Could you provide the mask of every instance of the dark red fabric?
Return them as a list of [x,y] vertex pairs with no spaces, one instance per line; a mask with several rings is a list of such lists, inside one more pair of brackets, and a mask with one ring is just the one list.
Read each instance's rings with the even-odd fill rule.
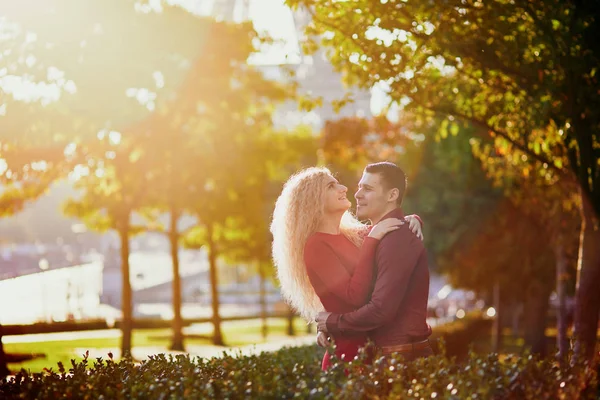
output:
[[[327,330],[336,337],[345,337],[362,333],[370,336],[377,346],[385,346],[409,343],[425,340],[431,333],[431,329],[426,322],[428,293],[429,293],[429,275],[427,257],[422,241],[413,234],[406,224],[398,229],[387,234],[380,242],[376,252],[376,262],[377,274],[372,296],[367,304],[354,311],[333,311],[327,321]],[[403,218],[403,212],[399,208],[387,214],[384,218]]]
[[[335,235],[317,232],[308,239],[304,251],[304,258],[309,279],[324,307],[328,312],[343,313],[353,311],[366,303],[372,290],[373,285],[375,252],[379,241],[370,237],[366,237],[360,249],[343,235]],[[366,343],[367,337],[367,331],[353,335],[332,335],[336,345],[336,356],[349,362],[357,355],[358,349]],[[326,353],[322,363],[322,369],[327,369],[330,365],[330,355]]]

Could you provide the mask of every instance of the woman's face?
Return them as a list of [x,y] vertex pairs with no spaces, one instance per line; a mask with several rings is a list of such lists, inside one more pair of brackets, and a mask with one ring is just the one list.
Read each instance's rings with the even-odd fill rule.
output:
[[323,183],[325,186],[324,191],[324,211],[326,214],[333,213],[338,213],[347,211],[350,208],[351,204],[347,197],[347,187],[341,184],[332,176],[328,176]]

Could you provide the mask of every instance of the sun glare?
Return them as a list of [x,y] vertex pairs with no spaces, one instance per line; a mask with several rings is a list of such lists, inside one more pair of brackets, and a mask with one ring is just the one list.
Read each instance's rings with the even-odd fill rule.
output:
[[70,172],[68,176],[69,181],[73,182],[78,180],[85,176],[88,176],[90,172],[89,167],[82,165],[78,165],[74,167],[73,171]]
[[74,155],[77,148],[77,144],[75,143],[69,143],[66,147],[65,145],[64,154],[66,157],[70,157]]
[[[157,98],[157,93],[151,91],[146,88],[130,88],[126,90],[126,96],[132,98],[136,99],[138,103],[146,107],[148,110],[153,111],[155,108],[155,101]],[[157,81],[156,72],[155,72],[154,76]],[[159,82],[164,84],[164,81]]]
[[100,130],[97,134],[97,138],[100,140],[104,140],[107,136],[108,137],[109,143],[116,146],[117,145],[121,142],[121,138],[122,136],[120,132],[112,130],[108,131],[110,130],[102,129],[104,130]]
[[109,137],[109,142],[114,145],[118,145],[121,141],[121,133],[120,133],[116,131],[110,131],[108,135]]
[[4,173],[8,170],[8,166],[5,160],[4,159],[0,159],[0,176],[5,174]]
[[[64,72],[54,67],[48,67],[46,75],[48,81],[34,81],[28,75],[21,76],[13,75],[8,73],[8,69],[5,67],[0,69],[0,88],[4,93],[12,96],[14,100],[26,102],[35,102],[39,101],[43,104],[46,105],[59,100],[61,96],[62,91],[73,94],[77,91],[77,87],[73,81],[65,79]],[[27,56],[25,62],[30,68],[36,62],[34,56]]]
[[2,76],[2,70],[0,70],[0,88],[4,93],[12,96],[14,100],[28,102],[39,101],[44,105],[52,103],[60,98],[61,92],[59,85],[57,83],[35,82],[22,76],[10,75],[6,75]]

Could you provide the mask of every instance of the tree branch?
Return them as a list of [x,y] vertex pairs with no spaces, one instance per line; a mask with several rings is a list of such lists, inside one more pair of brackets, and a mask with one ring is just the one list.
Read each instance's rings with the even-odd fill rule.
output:
[[426,106],[415,99],[413,99],[414,102],[422,107],[445,117],[449,115],[457,116],[460,119],[470,122],[475,125],[485,129],[507,140],[508,141],[519,150],[531,158],[543,164],[547,164],[549,168],[555,171],[562,177],[566,176],[565,172],[548,159],[530,150],[527,146],[512,139],[509,135],[490,126],[488,123],[477,118],[460,113],[453,110],[448,110],[432,106]]

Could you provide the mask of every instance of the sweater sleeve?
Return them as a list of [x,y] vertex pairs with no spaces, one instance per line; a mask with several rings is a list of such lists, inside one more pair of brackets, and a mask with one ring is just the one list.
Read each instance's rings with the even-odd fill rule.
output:
[[355,332],[363,332],[375,329],[389,322],[395,315],[404,298],[411,275],[417,263],[423,248],[418,239],[416,239],[408,229],[402,229],[386,236],[382,241],[377,256],[378,273],[372,296],[369,302],[360,308],[350,313],[342,314],[331,314],[327,320],[327,330],[334,334],[343,334],[348,331]]
[[317,291],[317,295],[323,295],[319,291],[333,294],[345,302],[356,307],[364,305],[368,300],[372,287],[374,272],[376,250],[379,240],[370,237],[366,237],[361,248],[358,262],[353,275],[350,275],[330,245],[323,240],[315,239],[309,239],[304,250],[304,258],[309,279]]

